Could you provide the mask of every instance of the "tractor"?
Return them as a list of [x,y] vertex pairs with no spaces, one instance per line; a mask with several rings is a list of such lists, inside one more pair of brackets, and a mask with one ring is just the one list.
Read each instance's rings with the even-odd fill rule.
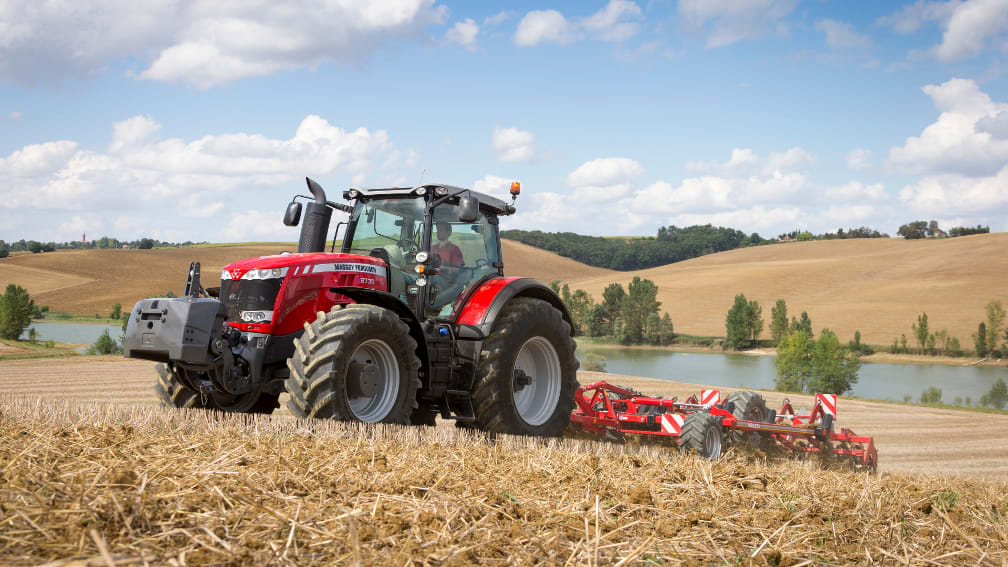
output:
[[[129,314],[124,347],[124,356],[158,362],[156,392],[163,406],[174,408],[200,408],[239,413],[270,413],[279,407],[279,394],[289,392],[288,408],[295,416],[372,423],[434,425],[437,415],[460,426],[496,433],[559,437],[570,421],[577,381],[571,315],[556,293],[536,279],[504,276],[498,220],[514,213],[520,185],[511,185],[511,203],[473,190],[435,183],[406,188],[350,189],[343,192],[344,203],[329,202],[321,185],[306,177],[311,196],[297,195],[289,204],[282,219],[287,227],[301,225],[297,252],[246,259],[224,266],[219,287],[202,287],[199,262],[191,262],[183,297],[141,299]],[[337,225],[329,252],[325,251],[333,211],[350,215]],[[341,226],[344,230],[337,253],[335,249]],[[300,199],[307,200],[303,223]]]

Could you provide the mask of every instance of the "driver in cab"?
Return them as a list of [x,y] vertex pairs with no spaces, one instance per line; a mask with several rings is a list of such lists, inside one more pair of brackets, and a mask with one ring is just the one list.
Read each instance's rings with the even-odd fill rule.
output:
[[446,267],[450,269],[442,271],[450,280],[454,280],[458,270],[456,268],[464,266],[464,261],[462,253],[458,246],[448,240],[452,232],[452,227],[450,223],[446,222],[438,222],[436,228],[437,242],[431,245],[431,254],[438,256],[442,269]]

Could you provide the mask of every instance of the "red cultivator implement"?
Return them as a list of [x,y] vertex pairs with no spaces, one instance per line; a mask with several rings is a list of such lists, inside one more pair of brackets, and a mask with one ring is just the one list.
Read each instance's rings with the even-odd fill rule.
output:
[[800,457],[815,456],[828,463],[848,464],[857,469],[876,470],[877,452],[872,438],[858,436],[846,428],[835,429],[834,423],[837,408],[836,395],[817,393],[812,411],[806,415],[796,413],[789,400],[785,399],[780,411],[768,410],[762,395],[751,391],[739,391],[731,394],[722,402],[719,390],[703,390],[699,397],[693,395],[684,401],[673,398],[645,396],[631,389],[600,382],[578,388],[575,395],[577,407],[572,413],[570,426],[573,431],[604,436],[609,439],[620,441],[631,435],[672,438],[682,450],[695,450],[704,457],[715,459],[720,455],[723,442],[769,452],[781,452]]

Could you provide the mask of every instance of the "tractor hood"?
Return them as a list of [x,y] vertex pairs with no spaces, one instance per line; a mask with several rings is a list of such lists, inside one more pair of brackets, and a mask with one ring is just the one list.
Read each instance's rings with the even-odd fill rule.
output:
[[283,278],[288,275],[306,275],[311,273],[332,272],[355,272],[385,275],[385,264],[381,259],[370,256],[351,254],[317,253],[292,253],[250,258],[225,265],[220,278],[224,280]]

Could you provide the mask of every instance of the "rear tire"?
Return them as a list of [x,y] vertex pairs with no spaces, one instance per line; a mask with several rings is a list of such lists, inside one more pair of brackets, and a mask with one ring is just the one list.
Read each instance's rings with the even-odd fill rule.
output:
[[[733,416],[737,419],[751,421],[763,421],[767,416],[767,407],[764,398],[757,392],[744,390],[734,392],[727,397],[726,403],[734,403]],[[727,441],[733,445],[746,447],[752,449],[762,450],[767,444],[767,439],[759,432],[749,432],[732,430],[727,433]]]
[[253,392],[237,395],[233,395],[222,393],[216,393],[205,395],[191,389],[184,385],[173,368],[165,364],[158,364],[156,368],[158,379],[155,389],[163,407],[185,409],[207,409],[223,411],[227,413],[270,414],[279,407],[278,395],[261,392]]
[[559,310],[543,300],[519,297],[510,301],[501,311],[482,347],[472,392],[472,398],[477,427],[491,433],[551,437],[560,436],[568,426],[574,403],[574,393],[578,385],[576,375],[579,364],[574,355],[575,344],[570,335],[570,327]]
[[417,342],[410,336],[408,326],[392,311],[368,304],[352,304],[345,306],[337,306],[327,313],[321,313],[295,342],[295,353],[288,361],[290,374],[285,383],[290,396],[288,407],[295,416],[375,423],[411,424],[411,415],[418,406],[416,393],[420,385],[418,374],[420,362],[416,355]]
[[697,411],[686,416],[680,435],[680,446],[682,450],[687,451],[695,450],[698,456],[712,460],[716,460],[720,456],[722,447],[722,434],[721,419],[717,416],[704,411]]

